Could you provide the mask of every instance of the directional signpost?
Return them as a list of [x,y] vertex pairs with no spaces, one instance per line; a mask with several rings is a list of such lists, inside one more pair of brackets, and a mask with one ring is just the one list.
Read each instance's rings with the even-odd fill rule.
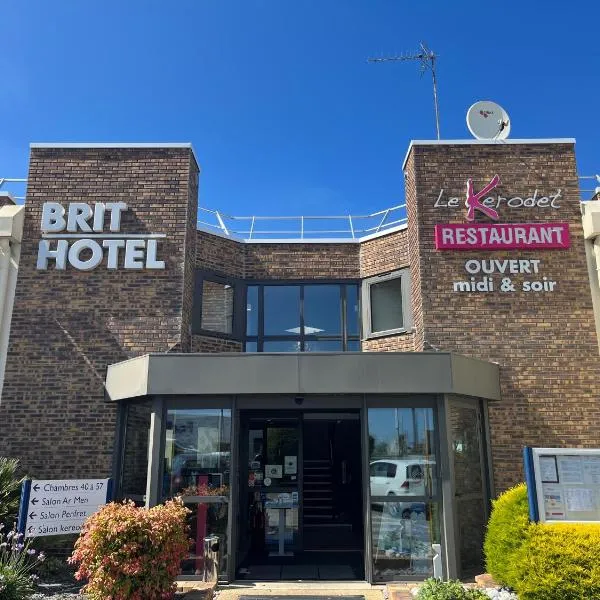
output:
[[87,479],[85,480],[26,480],[23,484],[19,516],[19,531],[27,537],[35,537],[56,535],[75,534],[79,533],[85,520],[110,500],[111,490],[111,479]]

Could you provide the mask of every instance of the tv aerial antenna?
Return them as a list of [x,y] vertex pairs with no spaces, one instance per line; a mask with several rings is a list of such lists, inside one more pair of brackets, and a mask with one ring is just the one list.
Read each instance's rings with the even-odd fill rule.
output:
[[368,58],[367,62],[392,62],[419,61],[420,65],[421,77],[428,69],[432,75],[435,116],[437,139],[440,140],[439,109],[438,103],[437,84],[435,66],[435,62],[438,57],[433,51],[428,48],[425,42],[420,42],[420,51],[412,54],[402,54],[394,56],[375,58]]

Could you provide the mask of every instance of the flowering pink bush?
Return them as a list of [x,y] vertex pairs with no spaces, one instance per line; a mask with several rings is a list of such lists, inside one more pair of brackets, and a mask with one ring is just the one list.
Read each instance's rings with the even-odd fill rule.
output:
[[133,502],[109,503],[86,520],[69,561],[72,564],[78,564],[77,579],[89,579],[83,591],[93,600],[155,600],[172,598],[175,590],[174,580],[180,571],[180,563],[186,557],[190,544],[185,516],[189,512],[179,498],[149,509],[137,508]]

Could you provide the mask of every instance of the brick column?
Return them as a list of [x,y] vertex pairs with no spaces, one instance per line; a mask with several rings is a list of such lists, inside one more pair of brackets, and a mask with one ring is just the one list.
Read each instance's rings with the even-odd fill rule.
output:
[[[115,428],[115,406],[105,401],[104,384],[106,365],[148,352],[166,352],[189,347],[189,325],[192,297],[198,169],[190,147],[33,147],[31,153],[20,269],[17,286],[4,388],[0,409],[3,433],[0,437],[0,455],[19,457],[28,473],[37,477],[97,477],[109,475]],[[67,207],[70,202],[97,203],[126,202],[128,209],[122,213],[121,232],[129,234],[165,233],[166,237],[158,241],[158,259],[166,261],[164,270],[107,268],[106,255],[100,265],[91,271],[76,270],[68,263],[65,270],[57,270],[52,260],[47,271],[36,268],[42,210],[44,202],[58,202]]]

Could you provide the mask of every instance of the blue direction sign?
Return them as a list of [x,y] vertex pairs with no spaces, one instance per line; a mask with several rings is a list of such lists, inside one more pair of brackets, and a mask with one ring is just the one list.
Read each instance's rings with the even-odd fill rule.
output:
[[85,520],[110,500],[111,492],[111,479],[86,479],[84,480],[26,480],[23,484],[21,498],[18,529],[26,537],[35,537],[57,535],[78,534]]

